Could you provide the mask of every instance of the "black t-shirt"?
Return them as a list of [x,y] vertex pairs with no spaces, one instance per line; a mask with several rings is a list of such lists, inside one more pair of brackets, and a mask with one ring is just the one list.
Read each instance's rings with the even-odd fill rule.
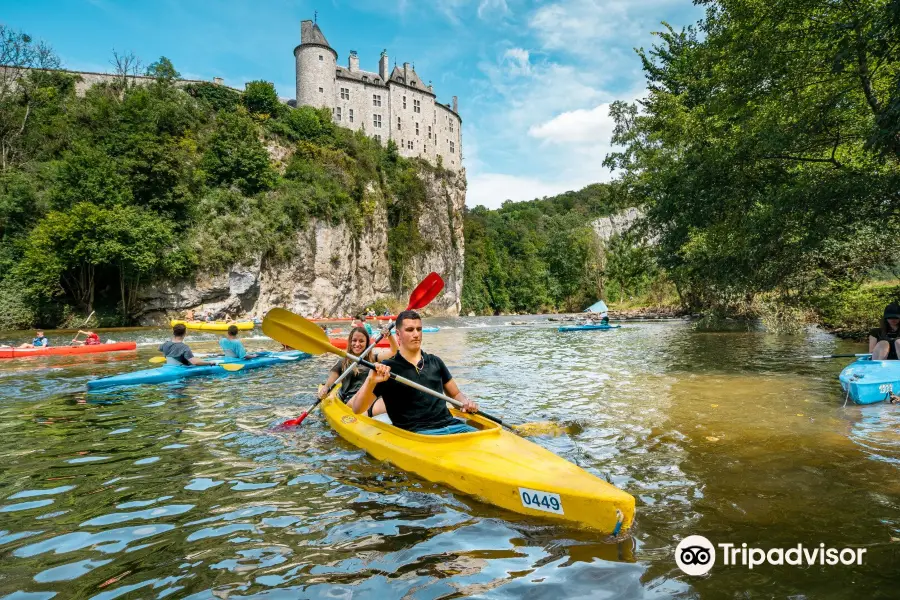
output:
[[[349,368],[354,371],[342,380],[339,396],[346,403],[361,388],[369,373],[369,369],[353,364]],[[340,359],[330,370],[340,376],[344,370],[344,359]]]
[[[458,422],[450,413],[444,401],[393,380],[389,380],[375,385],[374,392],[376,397],[380,396],[384,401],[387,413],[393,425],[414,432],[444,427]],[[392,373],[411,380],[436,391],[444,393],[444,385],[452,379],[450,372],[439,357],[422,352],[422,366],[418,369],[410,363],[399,353],[381,362],[390,367]]]
[[900,326],[896,331],[890,331],[882,332],[880,328],[875,328],[870,330],[869,335],[879,341],[888,341],[890,344],[890,350],[887,359],[890,360],[897,360],[898,356],[896,352],[896,347],[894,343],[900,336]]

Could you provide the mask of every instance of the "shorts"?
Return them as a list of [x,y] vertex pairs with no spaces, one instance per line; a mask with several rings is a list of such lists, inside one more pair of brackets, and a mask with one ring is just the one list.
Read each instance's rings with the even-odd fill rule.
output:
[[425,435],[443,435],[465,433],[478,431],[478,430],[457,419],[456,423],[444,427],[414,432]]

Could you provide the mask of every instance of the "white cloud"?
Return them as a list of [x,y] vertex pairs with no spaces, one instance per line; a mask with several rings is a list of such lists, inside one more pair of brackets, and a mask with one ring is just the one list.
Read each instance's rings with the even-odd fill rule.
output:
[[581,109],[564,112],[553,118],[540,124],[531,127],[527,133],[532,137],[554,143],[606,143],[610,141],[615,124],[609,113],[610,103],[603,103],[590,110]]
[[507,67],[510,74],[527,75],[531,73],[531,65],[529,61],[529,51],[521,48],[511,48],[506,50],[503,56],[503,60]]
[[469,177],[466,204],[471,207],[482,205],[488,208],[498,208],[505,200],[521,201],[553,195],[572,189],[565,182],[549,182],[536,178],[516,176],[498,173],[484,173]]
[[506,0],[481,0],[478,7],[477,12],[479,19],[485,19],[503,17],[509,13],[509,9]]

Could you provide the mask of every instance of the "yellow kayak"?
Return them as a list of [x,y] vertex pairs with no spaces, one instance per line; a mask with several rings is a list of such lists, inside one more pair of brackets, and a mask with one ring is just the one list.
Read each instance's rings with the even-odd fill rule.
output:
[[187,329],[205,331],[227,331],[230,325],[236,325],[239,330],[252,330],[255,326],[253,321],[242,321],[238,322],[218,321],[211,322],[195,321],[171,320],[169,326],[174,326],[178,324],[184,324]]
[[477,432],[449,435],[423,435],[406,431],[363,415],[354,414],[351,409],[332,394],[323,401],[322,409],[328,421],[341,437],[379,460],[383,460],[430,481],[445,484],[490,504],[527,515],[543,517],[579,527],[586,526],[604,533],[620,535],[628,532],[632,525],[635,509],[634,497],[534,443],[507,431],[488,419],[451,410],[455,417],[468,419],[469,424],[482,430]]

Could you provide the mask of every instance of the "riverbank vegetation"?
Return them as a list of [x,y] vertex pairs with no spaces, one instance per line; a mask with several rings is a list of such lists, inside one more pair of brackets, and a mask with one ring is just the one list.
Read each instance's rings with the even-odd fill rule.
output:
[[[251,82],[242,93],[214,84],[179,85],[177,69],[164,56],[143,70],[135,57],[115,55],[116,79],[92,86],[83,96],[76,95],[77,75],[66,73],[50,47],[22,33],[0,25],[0,55],[20,69],[3,69],[0,78],[0,328],[63,324],[72,314],[98,312],[104,325],[129,324],[135,311],[138,289],[155,281],[187,277],[202,269],[223,268],[261,254],[265,260],[284,260],[292,253],[294,235],[313,218],[345,223],[359,233],[378,202],[387,202],[393,283],[400,287],[407,281],[405,256],[423,243],[415,226],[424,193],[419,162],[401,158],[392,144],[385,148],[364,134],[335,126],[329,111],[303,107],[295,110],[280,102],[271,82]],[[138,73],[151,77],[136,84]]]

